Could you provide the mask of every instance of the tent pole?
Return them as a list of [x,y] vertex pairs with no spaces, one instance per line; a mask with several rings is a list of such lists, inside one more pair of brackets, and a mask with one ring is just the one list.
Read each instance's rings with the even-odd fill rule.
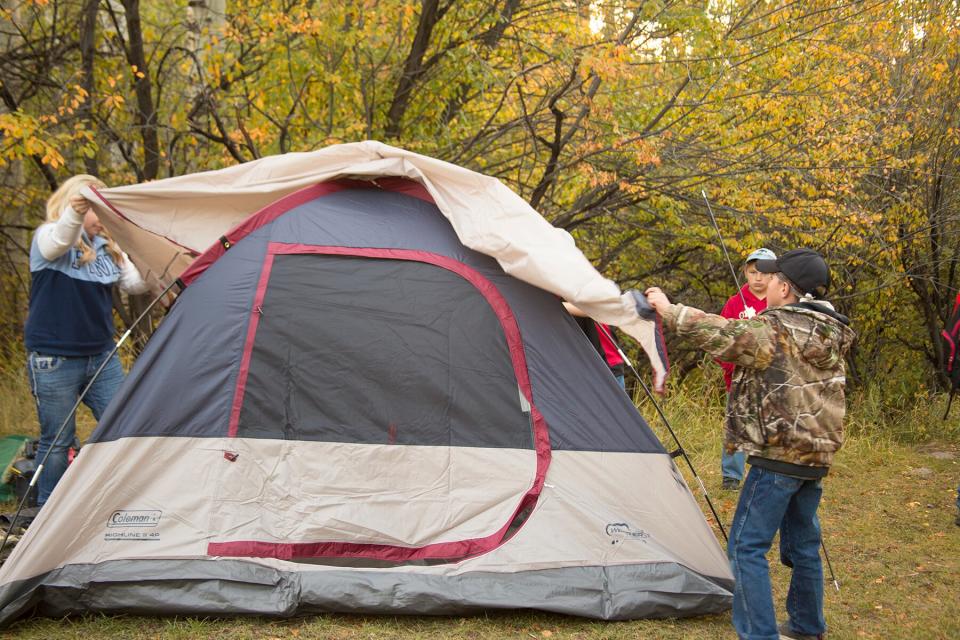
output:
[[731,260],[726,249],[723,237],[709,201],[704,190],[700,191],[706,204],[710,219],[718,237],[720,246],[727,263],[736,286],[736,290],[745,309],[749,306],[747,303]]
[[830,575],[831,580],[835,588],[838,593],[840,592],[840,588],[839,583],[836,577],[828,554],[827,549],[823,541],[822,531],[821,533],[821,543],[820,545],[823,552]]
[[[78,397],[73,407],[59,428],[53,440],[54,444],[58,442],[67,425],[78,409],[85,396],[102,371],[129,336],[134,328],[146,317],[157,303],[166,296],[173,287],[180,282],[176,279],[167,286],[159,296],[153,300],[124,333],[109,354],[102,362]],[[50,446],[37,467],[28,487],[20,501],[17,510],[0,546],[0,555],[5,548],[11,532],[14,528],[25,505],[44,468],[45,463],[53,448]]]
[[[651,401],[659,416],[676,443],[677,450],[687,463],[691,472],[698,483],[709,507],[722,534],[724,541],[728,542],[728,537],[723,524],[712,502],[705,486],[662,409],[650,390],[629,359],[624,353],[605,325],[597,323],[598,327],[615,347],[623,360],[643,389],[647,397]],[[675,458],[675,453],[670,455]]]

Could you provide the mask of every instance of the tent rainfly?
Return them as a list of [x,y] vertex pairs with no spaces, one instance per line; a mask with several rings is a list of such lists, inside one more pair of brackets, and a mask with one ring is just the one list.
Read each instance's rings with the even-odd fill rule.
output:
[[561,297],[636,338],[650,357],[658,386],[667,370],[656,321],[644,316],[643,300],[597,274],[566,232],[553,227],[499,181],[446,163],[372,141],[262,159],[227,169],[87,193],[103,222],[158,291],[179,278],[182,291],[87,443],[0,572],[0,623],[33,614],[57,616],[89,611],[203,615],[256,614],[281,616],[324,611],[405,614],[457,614],[488,609],[535,609],[606,619],[694,615],[727,610],[731,604],[732,577],[724,554],[672,460],[562,306]]

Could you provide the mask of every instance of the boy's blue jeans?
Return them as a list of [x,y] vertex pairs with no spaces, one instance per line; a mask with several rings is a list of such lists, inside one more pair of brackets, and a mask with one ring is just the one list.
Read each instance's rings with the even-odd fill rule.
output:
[[729,538],[728,553],[735,582],[733,609],[733,625],[740,638],[746,640],[779,640],[767,556],[776,532],[780,530],[780,557],[783,564],[793,568],[786,604],[792,630],[802,634],[817,635],[826,631],[823,609],[823,571],[819,552],[820,532],[817,510],[822,493],[821,480],[804,480],[752,466],[741,491]]
[[[42,507],[66,470],[68,462],[68,450],[75,440],[75,415],[71,417],[59,439],[54,442],[56,434],[76,402],[79,396],[110,351],[92,356],[68,357],[30,352],[28,356],[28,373],[31,389],[36,401],[40,428],[40,439],[36,459],[38,466],[48,450],[51,450],[37,483],[37,504]],[[90,408],[96,420],[100,419],[123,380],[124,376],[118,356],[114,353],[82,401]]]

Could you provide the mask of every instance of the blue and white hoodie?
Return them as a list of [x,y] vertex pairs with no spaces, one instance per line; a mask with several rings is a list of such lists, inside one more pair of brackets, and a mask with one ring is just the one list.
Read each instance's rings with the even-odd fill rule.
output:
[[30,254],[31,285],[29,311],[25,329],[25,345],[28,351],[49,355],[70,356],[90,356],[108,351],[114,347],[114,325],[112,311],[112,288],[115,283],[128,293],[143,293],[147,288],[136,268],[126,256],[122,267],[118,266],[106,250],[107,240],[99,236],[94,236],[92,244],[96,252],[96,259],[82,266],[79,262],[82,252],[75,246],[82,233],[89,245],[90,240],[83,231],[83,217],[68,207],[56,222],[42,224],[34,234]]

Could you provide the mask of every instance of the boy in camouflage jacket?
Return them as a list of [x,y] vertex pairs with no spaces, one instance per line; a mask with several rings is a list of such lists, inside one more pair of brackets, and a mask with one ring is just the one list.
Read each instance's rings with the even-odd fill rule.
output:
[[[822,611],[823,575],[819,553],[820,531],[816,513],[822,491],[821,482],[843,440],[845,369],[844,357],[856,337],[846,318],[833,310],[829,303],[819,299],[829,287],[829,269],[820,255],[810,249],[796,249],[775,260],[758,260],[757,269],[774,275],[767,287],[767,310],[752,319],[732,320],[671,302],[657,287],[646,290],[648,300],[663,318],[664,325],[716,357],[737,364],[726,410],[725,447],[746,452],[751,468],[742,489],[727,547],[736,583],[732,622],[740,638],[751,640],[777,640],[781,638],[819,638],[827,631]],[[788,620],[777,628],[766,556],[778,529],[781,535],[781,561],[793,569],[787,601]]]

